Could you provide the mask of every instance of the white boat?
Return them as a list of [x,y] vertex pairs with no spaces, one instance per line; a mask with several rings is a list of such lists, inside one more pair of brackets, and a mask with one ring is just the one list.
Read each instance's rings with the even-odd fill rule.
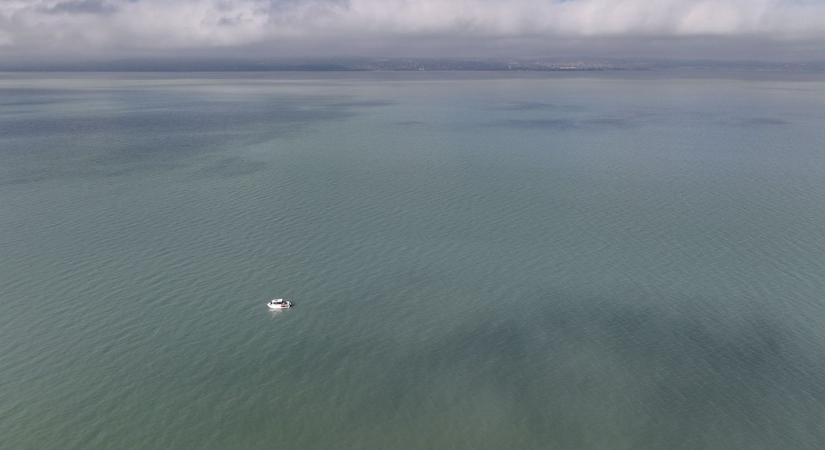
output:
[[292,302],[284,299],[273,299],[266,304],[270,310],[274,310],[287,309],[293,306]]

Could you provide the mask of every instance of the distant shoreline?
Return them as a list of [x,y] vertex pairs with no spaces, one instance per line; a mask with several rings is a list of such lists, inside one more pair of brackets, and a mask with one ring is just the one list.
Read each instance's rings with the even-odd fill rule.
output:
[[138,59],[103,61],[59,62],[36,62],[0,64],[0,71],[5,72],[616,72],[620,71],[731,70],[762,72],[825,73],[825,62],[807,62],[711,61],[625,60],[528,59],[498,60],[448,59],[379,59],[288,60],[268,61],[238,60],[198,60]]

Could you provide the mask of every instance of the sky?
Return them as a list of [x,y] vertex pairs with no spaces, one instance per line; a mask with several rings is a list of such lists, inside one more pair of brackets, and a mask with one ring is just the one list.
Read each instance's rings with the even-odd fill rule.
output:
[[0,62],[90,59],[120,59],[134,57],[327,57],[331,56],[404,57],[599,57],[640,58],[648,57],[747,60],[825,60],[825,0],[348,0],[0,0]]

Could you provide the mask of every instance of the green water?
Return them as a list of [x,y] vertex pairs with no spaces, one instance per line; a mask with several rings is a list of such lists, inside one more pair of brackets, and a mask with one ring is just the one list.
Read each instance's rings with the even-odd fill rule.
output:
[[[821,449],[825,438],[825,81],[640,75],[358,74],[5,74],[0,80],[0,445],[10,449]],[[264,302],[283,295],[297,303],[293,310],[270,314]]]

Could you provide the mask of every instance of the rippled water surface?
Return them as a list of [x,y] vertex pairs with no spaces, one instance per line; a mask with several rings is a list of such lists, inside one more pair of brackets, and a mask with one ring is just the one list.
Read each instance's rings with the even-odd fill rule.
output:
[[[295,74],[237,74],[1,75],[0,93],[0,448],[21,449],[332,449],[822,449],[825,439],[825,82],[667,77],[458,74]],[[275,295],[293,298],[296,308],[273,315],[263,304]]]

